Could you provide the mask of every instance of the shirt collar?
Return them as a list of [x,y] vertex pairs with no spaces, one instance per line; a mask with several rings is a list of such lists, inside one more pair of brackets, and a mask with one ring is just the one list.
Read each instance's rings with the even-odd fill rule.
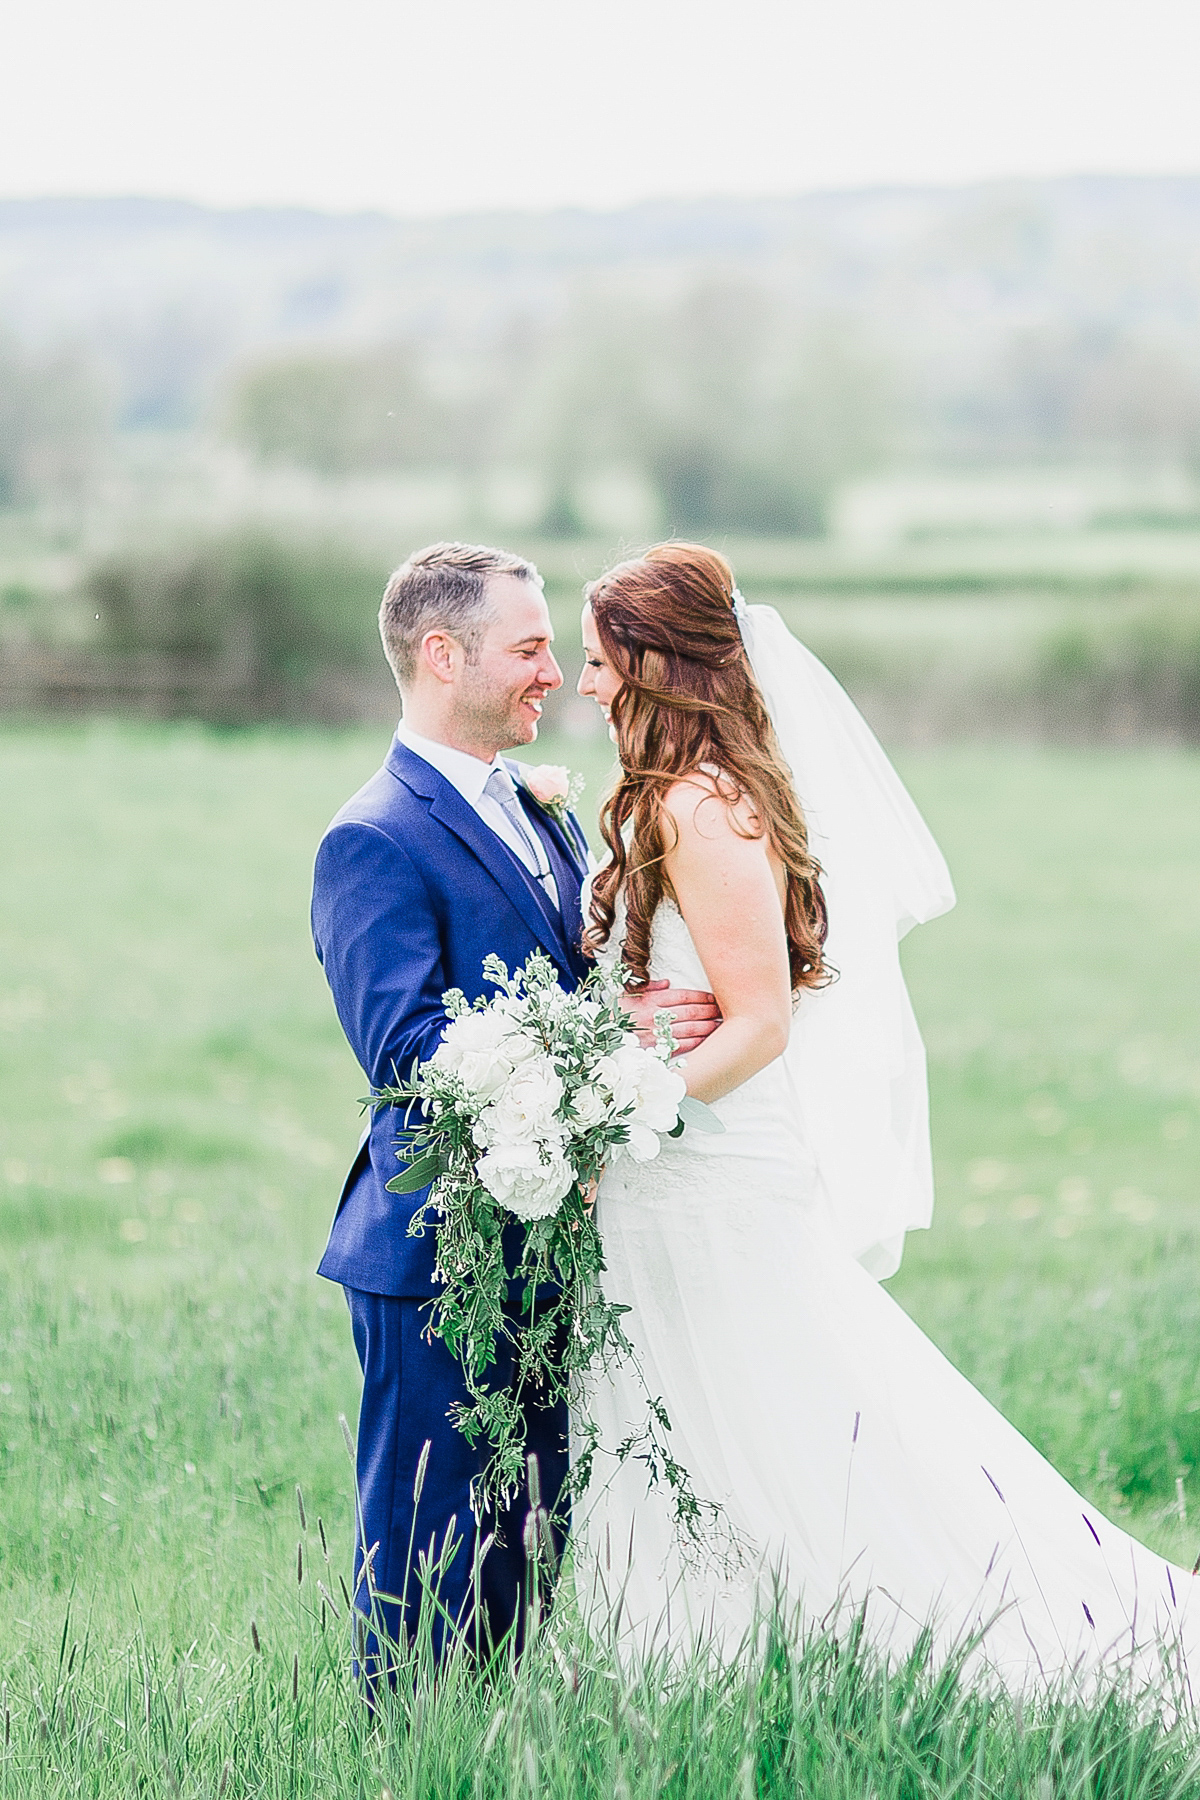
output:
[[419,736],[401,721],[397,729],[397,737],[410,750],[435,768],[462,796],[475,809],[493,769],[501,765],[498,757],[487,763],[459,749]]

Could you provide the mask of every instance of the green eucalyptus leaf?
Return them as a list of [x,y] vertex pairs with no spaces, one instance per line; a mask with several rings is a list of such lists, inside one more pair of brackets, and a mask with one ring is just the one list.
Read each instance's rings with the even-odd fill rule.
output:
[[[680,1125],[689,1125],[694,1129],[713,1134],[722,1134],[726,1131],[724,1124],[710,1107],[690,1095],[685,1095],[679,1104],[678,1110]],[[677,1135],[674,1131],[670,1135]]]
[[399,1194],[413,1193],[429,1185],[450,1167],[448,1160],[441,1152],[430,1152],[409,1163],[405,1170],[385,1184],[388,1191]]

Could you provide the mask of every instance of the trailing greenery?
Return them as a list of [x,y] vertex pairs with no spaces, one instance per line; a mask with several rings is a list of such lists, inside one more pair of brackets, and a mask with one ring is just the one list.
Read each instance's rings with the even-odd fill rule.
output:
[[[629,1362],[645,1394],[646,1423],[606,1449],[621,1462],[635,1455],[651,1481],[669,1489],[676,1525],[690,1539],[714,1529],[721,1508],[699,1500],[671,1448],[669,1416],[661,1398],[651,1394],[621,1318],[630,1308],[604,1298],[605,1259],[591,1201],[606,1167],[626,1156],[645,1162],[659,1155],[660,1134],[723,1129],[708,1107],[686,1095],[683,1077],[666,1066],[673,1048],[665,1015],[655,1048],[642,1048],[621,1003],[627,972],[618,965],[593,968],[575,992],[565,994],[551,958],[537,950],[512,975],[498,956],[485,957],[481,975],[494,991],[469,1003],[460,988],[442,995],[450,1022],[433,1057],[414,1068],[410,1081],[377,1089],[374,1103],[395,1108],[405,1134],[397,1146],[403,1169],[386,1187],[401,1194],[429,1191],[408,1224],[410,1237],[437,1232],[437,1290],[428,1308],[428,1335],[439,1337],[461,1365],[466,1399],[452,1404],[449,1416],[471,1445],[488,1445],[487,1462],[471,1488],[474,1510],[500,1512],[525,1479],[527,1407],[571,1406],[574,1445],[567,1494],[583,1495],[591,1480],[601,1435],[587,1408],[589,1386],[607,1370]],[[512,1370],[508,1380],[495,1379],[502,1355]]]

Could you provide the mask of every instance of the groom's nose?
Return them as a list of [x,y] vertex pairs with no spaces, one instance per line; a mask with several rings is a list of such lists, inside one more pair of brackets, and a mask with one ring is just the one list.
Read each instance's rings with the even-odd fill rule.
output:
[[563,684],[564,677],[561,669],[549,648],[547,648],[538,672],[538,680],[549,689],[556,689]]

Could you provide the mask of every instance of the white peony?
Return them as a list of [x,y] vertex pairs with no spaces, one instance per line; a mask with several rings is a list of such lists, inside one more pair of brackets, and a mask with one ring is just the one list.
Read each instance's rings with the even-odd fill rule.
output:
[[432,1060],[434,1066],[461,1079],[469,1092],[486,1102],[503,1085],[511,1066],[500,1050],[506,1027],[487,1012],[470,1012],[449,1023]]
[[595,1079],[604,1085],[613,1096],[614,1110],[621,1112],[632,1107],[630,1123],[648,1127],[656,1132],[669,1132],[677,1122],[679,1103],[686,1093],[686,1083],[682,1075],[661,1060],[658,1056],[636,1044],[628,1044],[598,1061],[594,1071]]
[[544,1155],[535,1142],[501,1142],[482,1157],[476,1166],[479,1179],[496,1200],[523,1220],[530,1221],[552,1215],[573,1184],[575,1173],[558,1148]]
[[503,998],[485,1010],[472,1010],[449,1022],[431,1061],[441,1069],[458,1076],[470,1092],[486,1103],[505,1085],[515,1065],[541,1053],[540,1045],[519,1028],[524,1020],[524,1003]]
[[564,1092],[562,1081],[550,1059],[543,1054],[520,1063],[509,1076],[479,1120],[478,1127],[487,1143],[526,1141],[548,1136],[561,1137],[562,1125],[555,1115]]

